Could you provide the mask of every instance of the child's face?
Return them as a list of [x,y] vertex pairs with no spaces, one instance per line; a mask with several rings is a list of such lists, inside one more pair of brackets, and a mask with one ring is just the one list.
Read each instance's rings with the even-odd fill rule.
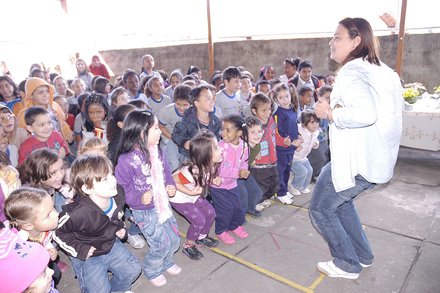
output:
[[331,75],[331,76],[328,77],[326,83],[328,85],[332,86],[335,82],[335,77]]
[[184,100],[176,100],[175,102],[175,106],[177,110],[180,115],[183,115],[186,109],[187,110],[190,106],[191,105],[188,101]]
[[81,81],[79,81],[73,84],[72,85],[72,89],[77,97],[81,94],[85,92],[85,84]]
[[33,102],[34,106],[41,106],[45,108],[49,103],[50,99],[50,92],[48,86],[44,85],[36,88],[30,97]]
[[51,290],[52,277],[54,273],[54,271],[48,267],[45,268],[45,269],[40,275],[29,287],[29,291],[33,293],[49,293]]
[[307,125],[308,126],[305,126],[307,130],[308,130],[312,133],[316,131],[317,130],[319,126],[319,122],[312,117],[310,121]]
[[86,66],[84,62],[82,61],[78,61],[76,65],[77,69],[80,73],[84,73],[86,69]]
[[66,80],[61,79],[57,79],[57,80],[54,84],[55,90],[56,88],[57,93],[63,94],[63,96],[66,92],[68,87],[65,81]]
[[68,107],[69,107],[68,103],[66,99],[62,97],[57,97],[59,98],[54,99],[54,103],[55,101],[60,107],[66,116],[68,115]]
[[302,106],[307,105],[307,106],[311,105],[313,98],[313,93],[312,91],[308,91],[301,95],[299,97],[301,105]]
[[177,76],[172,76],[170,81],[171,83],[172,88],[175,88],[182,83],[182,79],[181,81]]
[[158,124],[158,120],[155,116],[155,121],[152,127],[148,129],[148,138],[147,140],[148,146],[157,145],[159,144],[160,139],[161,131]]
[[93,58],[93,65],[96,67],[100,66],[101,62],[100,64],[100,59],[98,58]]
[[150,89],[153,94],[154,95],[158,96],[162,95],[163,91],[164,91],[162,82],[158,79],[157,78],[152,81],[152,83]]
[[50,78],[50,74],[48,73],[44,73],[44,79],[47,83],[52,84],[52,82]]
[[234,77],[236,78],[231,78],[230,81],[226,80],[226,79],[223,81],[227,90],[234,93],[240,90],[241,86],[241,79],[238,77]]
[[223,150],[218,144],[218,142],[216,138],[213,138],[212,141],[212,152],[213,156],[212,161],[214,163],[218,163],[222,161],[222,156]]
[[106,113],[104,108],[103,108],[101,104],[96,104],[90,104],[88,107],[88,115],[90,119],[94,125],[100,127],[101,123],[105,118]]
[[144,60],[143,65],[146,69],[153,69],[155,65],[154,60],[155,59],[151,56],[147,56]]
[[210,90],[202,90],[200,93],[199,99],[198,100],[194,102],[195,108],[196,106],[197,111],[209,112],[213,112],[214,110],[214,102],[212,96],[212,94]]
[[268,123],[270,115],[271,115],[271,104],[269,103],[265,103],[257,106],[257,109],[252,109],[252,113],[261,121],[263,125],[267,123]]
[[245,92],[249,92],[252,86],[251,80],[250,79],[246,77],[247,78],[242,78],[241,83],[241,91]]
[[249,135],[249,144],[253,147],[256,145],[260,143],[263,133],[262,127],[259,125],[255,125],[249,128],[248,127]]
[[49,138],[52,133],[53,129],[53,122],[49,114],[40,114],[35,117],[35,122],[31,125],[26,125],[26,129],[30,132],[33,132],[35,136],[38,140],[45,141]]
[[52,199],[48,194],[42,200],[41,204],[36,210],[36,215],[35,220],[32,224],[34,231],[44,232],[56,229],[58,224],[58,213],[55,209]]
[[0,127],[0,150],[7,153],[7,149],[9,142],[6,132],[5,132],[3,127]]
[[270,81],[271,80],[275,78],[275,71],[273,67],[269,67],[266,71],[264,75],[265,75],[266,80]]
[[61,188],[63,179],[65,174],[64,163],[63,161],[60,157],[56,162],[49,167],[48,173],[49,177],[47,180],[41,182],[45,185],[56,189],[57,189]]
[[90,194],[89,195],[92,199],[92,201],[94,197],[97,198],[109,198],[113,197],[117,195],[117,181],[115,177],[110,170],[109,170],[108,174],[99,181],[93,180],[93,187],[89,190]]
[[280,90],[277,95],[276,100],[280,106],[281,107],[285,109],[289,109],[290,108],[291,100],[290,94],[288,90]]
[[8,81],[4,80],[0,81],[0,93],[4,98],[8,98],[13,96],[14,91],[13,87]]
[[261,92],[267,95],[268,95],[268,94],[270,91],[270,85],[266,84],[261,84],[259,88],[259,92]]
[[117,95],[116,101],[116,105],[115,103],[113,104],[117,107],[121,105],[127,104],[131,99],[129,95],[125,92],[123,92],[123,93],[118,96]]
[[300,71],[299,73],[302,80],[305,81],[309,81],[311,77],[312,73],[312,69],[309,67],[303,67]]
[[230,143],[234,145],[238,145],[240,136],[242,135],[242,131],[237,129],[234,124],[228,121],[225,121],[221,130],[220,134],[223,139],[224,143]]
[[284,68],[284,74],[286,74],[286,76],[291,78],[292,77],[293,77],[295,73],[294,66],[292,66],[289,62],[285,62],[284,65],[283,70]]
[[331,93],[332,92],[329,91],[325,92],[323,96],[320,97],[323,98],[329,103],[330,103],[330,97]]
[[125,85],[127,89],[131,92],[135,94],[137,94],[137,93],[139,89],[139,79],[135,74],[131,74],[127,79],[126,83]]
[[3,126],[5,132],[8,133],[13,132],[15,124],[15,119],[13,114],[7,112],[5,113],[0,113],[0,125]]

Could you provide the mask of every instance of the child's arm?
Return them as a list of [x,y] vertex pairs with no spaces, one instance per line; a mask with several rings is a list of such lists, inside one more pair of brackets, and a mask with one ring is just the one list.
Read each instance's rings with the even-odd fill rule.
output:
[[172,134],[172,140],[178,145],[182,147],[184,147],[184,146],[187,141],[190,141],[189,137],[187,137],[187,133],[186,122],[184,121],[179,121],[175,126],[175,127]]
[[169,165],[168,161],[167,161],[165,152],[163,150],[161,151],[162,157],[162,162],[164,170],[164,174],[165,180],[166,190],[169,196],[172,197],[175,195],[176,191],[176,185],[173,178]]
[[274,115],[273,117],[277,125],[277,129],[275,132],[276,147],[277,146],[288,147],[291,145],[290,142],[291,139],[285,129],[285,124],[283,120],[278,115]]
[[[192,196],[196,196],[201,194],[203,190],[204,189],[200,186],[196,186],[193,190],[191,190],[184,186],[185,185],[181,183],[180,176],[185,176],[180,172],[172,176],[174,180],[175,181],[177,190],[188,195]],[[187,181],[186,177],[185,178]]]
[[162,132],[163,135],[171,140],[172,140],[172,134],[166,129],[165,125],[160,122],[159,123],[159,127]]

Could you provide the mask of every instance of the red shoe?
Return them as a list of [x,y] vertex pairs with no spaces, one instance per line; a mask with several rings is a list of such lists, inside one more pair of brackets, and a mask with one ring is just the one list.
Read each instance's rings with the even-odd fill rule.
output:
[[238,228],[232,231],[231,232],[238,236],[240,238],[247,238],[249,235],[242,226],[239,226]]
[[66,272],[68,270],[69,266],[65,263],[61,261],[58,261],[57,264],[61,272],[62,273]]
[[222,241],[223,243],[227,244],[231,244],[235,243],[235,239],[225,231],[221,234],[220,235],[216,235],[218,239]]

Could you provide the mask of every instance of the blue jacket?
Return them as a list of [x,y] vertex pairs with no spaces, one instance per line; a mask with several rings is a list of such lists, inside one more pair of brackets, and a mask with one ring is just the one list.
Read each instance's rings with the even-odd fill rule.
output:
[[[273,116],[277,124],[277,131],[276,135],[284,138],[289,136],[291,141],[298,139],[298,133],[297,114],[292,108],[288,109],[285,109],[279,106],[277,110]],[[284,154],[293,154],[297,148],[294,146],[285,147],[284,143],[280,144],[281,139],[277,139],[277,145],[276,147],[277,153]]]

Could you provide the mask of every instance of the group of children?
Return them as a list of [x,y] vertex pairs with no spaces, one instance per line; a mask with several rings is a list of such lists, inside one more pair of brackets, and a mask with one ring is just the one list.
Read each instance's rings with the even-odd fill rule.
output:
[[[26,281],[6,276],[10,292],[57,292],[55,286],[67,265],[58,260],[58,249],[67,254],[82,292],[130,292],[132,284],[142,272],[154,286],[164,286],[167,282],[164,271],[171,275],[178,275],[182,270],[174,261],[174,255],[180,246],[180,234],[173,209],[191,222],[181,251],[192,260],[201,260],[204,256],[197,246],[216,247],[219,243],[234,244],[237,238],[248,238],[248,233],[244,227],[246,214],[258,217],[270,206],[272,197],[285,204],[292,204],[295,195],[306,193],[314,171],[307,158],[312,149],[319,149],[319,141],[325,142],[325,122],[321,123],[311,108],[315,89],[305,86],[298,89],[291,83],[273,82],[266,95],[263,90],[274,69],[266,68],[261,82],[254,89],[252,74],[236,67],[227,67],[221,74],[222,84],[217,86],[201,81],[201,69],[193,65],[185,78],[179,70],[172,73],[166,90],[167,79],[154,70],[154,59],[150,54],[142,57],[143,71],[140,77],[134,70],[127,70],[112,90],[105,77],[92,77],[83,59],[77,59],[78,76],[74,79],[70,90],[64,77],[56,77],[53,86],[40,77],[30,77],[24,84],[21,104],[4,99],[6,106],[0,107],[0,135],[5,140],[0,149],[0,204],[2,208],[0,219],[6,226],[0,232],[0,237],[7,247],[0,255],[14,267],[27,273]],[[142,262],[122,243],[127,240],[134,248],[144,248],[146,239],[149,248]],[[317,97],[329,98],[332,86],[320,86]],[[93,56],[92,72],[99,69],[99,57]],[[326,149],[322,148],[316,159],[321,165]],[[215,220],[215,237],[208,236]],[[16,116],[13,112],[16,104],[19,110]],[[126,219],[132,224],[125,230]],[[24,259],[22,263],[16,261],[19,257]],[[109,281],[108,270],[113,274]],[[94,92],[85,91],[90,86]]]

